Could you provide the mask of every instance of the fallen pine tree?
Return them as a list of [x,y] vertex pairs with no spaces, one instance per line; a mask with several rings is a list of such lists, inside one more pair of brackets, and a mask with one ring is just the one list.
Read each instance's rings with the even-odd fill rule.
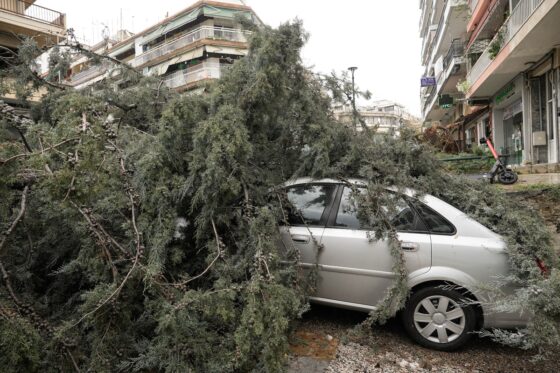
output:
[[[14,371],[88,370],[93,371],[283,371],[291,322],[307,309],[306,293],[314,281],[298,277],[296,250],[287,253],[294,264],[288,267],[278,249],[278,226],[286,207],[270,191],[290,178],[301,176],[346,178],[357,177],[366,180],[371,191],[363,202],[365,214],[376,219],[390,201],[381,197],[386,187],[414,188],[420,193],[430,193],[449,202],[505,237],[511,258],[513,280],[523,285],[521,292],[497,307],[524,307],[535,314],[530,328],[519,333],[495,332],[493,337],[528,348],[538,347],[544,354],[559,345],[560,280],[548,233],[537,215],[514,204],[492,187],[446,174],[429,147],[404,130],[399,138],[374,136],[373,130],[356,131],[338,124],[331,113],[331,97],[344,97],[346,84],[335,84],[336,77],[317,77],[301,64],[300,52],[307,38],[299,22],[263,29],[253,35],[248,56],[237,62],[221,80],[207,86],[203,95],[176,95],[156,80],[123,68],[121,73],[128,87],[115,91],[111,84],[102,82],[92,91],[75,91],[53,81],[40,82],[25,65],[33,43],[22,49],[16,74],[25,88],[46,84],[51,92],[32,111],[33,121],[3,111],[0,156],[0,209],[2,237],[0,243],[0,364]],[[406,302],[406,271],[396,249],[394,270],[400,274],[368,324],[384,321]],[[376,235],[390,237],[398,247],[394,226],[378,225]],[[544,278],[533,261],[536,254],[552,269]],[[53,72],[66,66],[62,53],[51,58]]]

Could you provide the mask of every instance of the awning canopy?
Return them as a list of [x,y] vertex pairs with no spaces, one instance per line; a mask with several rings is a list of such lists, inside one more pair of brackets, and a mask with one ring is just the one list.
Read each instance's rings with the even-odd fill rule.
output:
[[208,45],[205,50],[209,53],[219,53],[229,55],[233,55],[244,56],[249,52],[245,49],[244,49],[229,47],[214,46]]
[[176,29],[197,19],[199,16],[204,15],[211,17],[220,18],[233,19],[236,15],[240,14],[250,19],[251,17],[250,12],[205,5],[201,7],[176,18],[167,23],[161,25],[160,27],[143,37],[141,44],[146,44]]
[[169,67],[170,66],[182,62],[196,58],[201,57],[204,52],[204,46],[188,52],[159,64],[154,66],[149,69],[149,76],[157,76],[164,75]]

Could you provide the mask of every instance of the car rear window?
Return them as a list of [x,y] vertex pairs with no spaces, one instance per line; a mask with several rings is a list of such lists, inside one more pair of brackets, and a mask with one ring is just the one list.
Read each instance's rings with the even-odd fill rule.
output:
[[455,227],[446,219],[438,213],[420,201],[414,200],[412,203],[428,227],[430,233],[437,234],[454,234],[456,231]]

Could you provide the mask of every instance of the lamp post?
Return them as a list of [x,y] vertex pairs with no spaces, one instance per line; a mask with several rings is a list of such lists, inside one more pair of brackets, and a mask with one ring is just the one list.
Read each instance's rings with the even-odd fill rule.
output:
[[356,115],[357,113],[355,99],[355,78],[354,76],[355,72],[358,68],[354,66],[353,67],[349,67],[348,70],[351,71],[352,79],[352,97],[353,117],[353,121],[354,129],[357,130]]

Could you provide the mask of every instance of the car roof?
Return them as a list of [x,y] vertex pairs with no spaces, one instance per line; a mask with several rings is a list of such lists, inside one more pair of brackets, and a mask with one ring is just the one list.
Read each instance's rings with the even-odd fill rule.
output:
[[366,186],[367,182],[363,180],[357,179],[339,179],[327,178],[317,179],[309,177],[305,177],[299,178],[289,180],[283,184],[286,186],[290,186],[302,184],[316,183],[323,184],[342,184],[348,182],[352,184]]
[[[284,183],[284,187],[295,186],[293,185],[310,184],[310,183],[317,184],[345,184],[349,183],[354,185],[363,187],[367,187],[368,183],[362,179],[351,178],[345,179],[339,179],[327,178],[317,179],[309,177],[303,177],[290,180]],[[418,193],[414,189],[408,188],[400,189],[396,187],[386,187],[387,190],[394,192],[400,191],[402,193],[410,197],[418,196]]]

